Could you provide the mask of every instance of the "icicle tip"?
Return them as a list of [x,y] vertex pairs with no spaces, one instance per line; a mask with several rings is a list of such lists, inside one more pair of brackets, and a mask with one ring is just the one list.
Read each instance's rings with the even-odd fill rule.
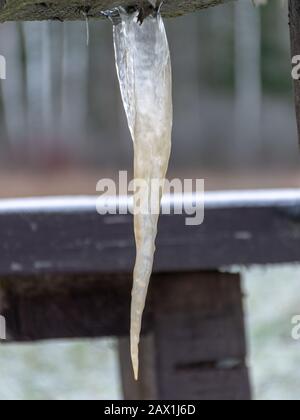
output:
[[131,358],[133,369],[134,377],[135,381],[138,381],[139,377],[139,347],[138,343],[136,343],[136,338],[131,336]]

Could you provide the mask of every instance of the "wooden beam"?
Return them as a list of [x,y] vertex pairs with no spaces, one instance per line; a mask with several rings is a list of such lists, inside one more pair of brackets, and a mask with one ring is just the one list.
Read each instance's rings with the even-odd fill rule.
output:
[[[300,4],[299,0],[289,0],[289,11],[290,25],[291,43],[291,47],[292,57],[300,56]],[[299,140],[300,145],[300,79],[294,81],[295,92],[296,114],[298,128]]]
[[141,350],[142,368],[138,384],[133,379],[129,351],[129,343],[123,342],[121,347],[122,377],[125,399],[131,400],[148,399],[171,400],[249,400],[251,396],[246,361],[246,346],[241,289],[239,276],[211,272],[211,273],[175,275],[170,274],[157,279],[152,286],[152,306],[153,316],[152,335],[143,340]]
[[[101,11],[110,9],[117,6],[134,6],[141,0],[46,0],[44,3],[39,0],[0,0],[0,22],[9,21],[59,20],[61,21],[70,20],[83,20],[85,12],[91,19],[101,17]],[[164,0],[163,15],[172,17],[181,15],[201,9],[227,2],[233,0],[193,0],[189,1],[175,0]]]
[[[198,271],[236,264],[248,265],[255,264],[290,263],[300,261],[300,191],[274,190],[276,191],[256,191],[213,193],[206,193],[205,223],[198,226],[185,226],[186,215],[166,215],[161,217],[158,236],[154,272]],[[0,201],[0,275],[28,275],[64,273],[68,274],[85,273],[131,273],[134,264],[135,250],[132,215],[110,215],[100,216],[96,211],[96,197],[72,198],[17,200]],[[188,202],[180,202],[176,199],[169,199],[171,208]]]
[[[0,314],[6,318],[7,342],[27,342],[52,339],[81,338],[88,338],[108,336],[119,336],[128,335],[129,330],[130,294],[132,279],[130,275],[80,276],[57,276],[0,278]],[[144,330],[147,330],[149,325],[148,320],[151,315],[148,311],[144,318]]]
[[[59,275],[27,277],[1,277],[0,282],[0,314],[6,318],[8,341],[33,341],[49,339],[87,337],[118,336],[128,336],[130,326],[129,321],[132,281],[132,274],[88,275],[78,275],[72,276],[63,276]],[[157,291],[165,291],[164,284],[174,280],[174,286],[180,282],[184,283],[187,278],[200,281],[214,277],[207,273],[198,274],[193,273],[167,274],[159,274],[153,275],[147,303],[143,321],[143,334],[147,334],[153,330],[156,302],[158,298]],[[227,279],[230,284],[231,276],[225,274],[221,276],[223,282]]]

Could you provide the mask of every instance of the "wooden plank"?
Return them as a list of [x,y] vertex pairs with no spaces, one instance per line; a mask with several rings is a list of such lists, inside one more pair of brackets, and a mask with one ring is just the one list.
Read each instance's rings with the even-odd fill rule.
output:
[[[129,330],[130,296],[132,280],[131,275],[108,275],[100,277],[92,276],[79,276],[64,277],[58,276],[43,277],[1,278],[0,283],[1,305],[0,312],[6,319],[8,341],[32,341],[49,339],[64,338],[115,336],[127,335]],[[144,329],[148,324],[148,315],[146,312],[144,320]]]
[[[130,274],[119,275],[85,276],[81,275],[73,276],[61,276],[9,277],[0,279],[1,305],[0,311],[5,317],[7,322],[8,340],[15,341],[33,341],[46,339],[109,336],[128,336],[132,278]],[[156,296],[160,293],[165,293],[167,286],[179,292],[185,283],[187,278],[192,279],[194,283],[201,282],[202,278],[211,279],[210,274],[181,273],[181,274],[164,275],[160,274],[153,275],[143,322],[143,333],[151,332],[157,305],[162,307]],[[214,300],[205,296],[196,295],[198,305],[209,311],[206,307],[206,299]],[[232,345],[232,356],[242,353],[244,349],[240,348],[235,354],[237,346],[234,340],[227,345]],[[225,288],[226,278],[231,284],[231,277],[224,274],[222,277]],[[211,310],[222,312],[223,308],[221,303]],[[174,286],[168,286],[173,280]],[[168,291],[172,297],[174,292]],[[212,355],[218,349],[214,349]],[[204,336],[207,331],[203,331]]]
[[[122,373],[125,399],[152,399],[154,394],[158,400],[249,400],[251,396],[248,373],[246,365],[246,348],[240,280],[239,276],[211,272],[211,273],[175,275],[170,274],[162,276],[152,285],[152,303],[153,311],[152,342],[145,346],[141,346],[141,359],[150,358],[152,368],[156,373],[155,381],[151,378],[149,388],[149,377],[142,371],[139,383],[133,382],[127,343],[127,359],[122,357],[123,366]],[[146,394],[148,388],[151,394]]]
[[[278,191],[219,193],[206,193],[205,223],[199,226],[185,226],[185,215],[162,216],[160,222],[154,272],[196,271],[217,268],[234,264],[264,264],[300,262],[300,191]],[[96,198],[16,200],[0,201],[0,232],[1,236],[0,249],[0,276],[21,274],[27,275],[64,273],[68,274],[85,273],[130,273],[134,264],[135,250],[132,221],[132,216],[109,215],[101,216],[96,212]],[[171,207],[177,206],[178,199],[171,200]]]
[[[101,12],[118,6],[136,6],[141,0],[47,0],[45,3],[38,0],[0,0],[0,22],[22,20],[22,21],[45,20],[58,20],[62,21],[69,20],[84,20],[84,12],[92,19],[101,17]],[[175,0],[164,0],[163,13],[166,16],[178,16],[201,9],[227,2],[233,0],[193,0],[189,1]],[[146,0],[142,0],[146,5],[150,4]]]
[[[289,0],[289,11],[290,25],[291,43],[291,47],[292,57],[300,56],[300,4],[299,0]],[[296,114],[298,128],[299,140],[300,145],[300,79],[294,81],[295,92]]]

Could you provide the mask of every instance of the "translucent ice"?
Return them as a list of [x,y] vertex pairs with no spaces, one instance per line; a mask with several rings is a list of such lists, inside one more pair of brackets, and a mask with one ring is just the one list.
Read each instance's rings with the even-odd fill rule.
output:
[[[134,168],[135,180],[139,180],[136,185],[135,202],[135,234],[137,251],[132,294],[131,325],[131,354],[135,377],[137,380],[139,367],[138,352],[142,319],[148,288],[153,266],[159,212],[142,212],[137,210],[141,203],[147,204],[152,203],[151,209],[160,207],[161,197],[161,192],[152,186],[152,180],[164,180],[167,171],[171,147],[171,136],[173,116],[172,103],[172,83],[170,53],[166,34],[162,18],[157,9],[140,24],[138,20],[138,11],[128,14],[120,8],[118,17],[115,21],[114,30],[114,43],[118,76],[124,105],[132,138],[134,142]],[[145,184],[140,184],[141,179]]]

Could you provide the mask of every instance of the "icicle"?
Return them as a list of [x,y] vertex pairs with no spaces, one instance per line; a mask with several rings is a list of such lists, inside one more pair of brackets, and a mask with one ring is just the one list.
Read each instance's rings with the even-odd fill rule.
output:
[[149,209],[151,202],[159,211],[142,214],[138,211],[135,217],[135,232],[137,252],[132,293],[131,326],[131,354],[135,378],[138,379],[139,359],[138,349],[139,345],[142,319],[150,277],[152,272],[160,204],[161,200],[161,193],[154,188],[151,181],[165,179],[171,148],[171,136],[173,115],[172,104],[172,83],[170,53],[164,25],[158,9],[144,19],[142,25],[138,21],[138,11],[127,15],[124,9],[120,8],[106,14],[114,21],[114,41],[117,71],[124,105],[132,138],[134,142],[134,164],[135,180],[142,180],[146,182],[147,188],[136,186],[134,201],[136,211],[141,201]]
[[89,19],[87,13],[83,11],[82,13],[85,18],[86,28],[86,38],[87,48],[89,45],[90,40],[90,36]]

